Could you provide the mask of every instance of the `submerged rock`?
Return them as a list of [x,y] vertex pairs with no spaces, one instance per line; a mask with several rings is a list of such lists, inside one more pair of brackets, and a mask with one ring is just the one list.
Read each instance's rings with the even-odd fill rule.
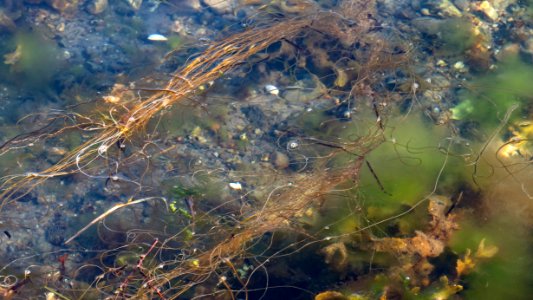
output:
[[289,166],[290,162],[290,160],[288,156],[284,153],[277,151],[274,156],[274,164],[277,169],[285,169]]
[[168,41],[168,38],[160,34],[151,34],[146,38],[151,41],[155,41],[159,42]]
[[66,238],[66,234],[68,227],[67,222],[63,219],[59,213],[56,213],[50,223],[45,226],[45,239],[51,244],[55,246],[62,246]]
[[233,1],[229,0],[222,0],[224,1],[218,0],[203,0],[203,3],[217,12],[221,14],[227,14],[232,12],[234,7],[234,5]]
[[16,30],[16,26],[13,20],[2,10],[0,10],[0,32],[5,31],[9,32],[13,32]]
[[480,3],[474,3],[473,5],[473,9],[477,11],[481,11],[486,17],[492,21],[497,21],[499,17],[499,13],[489,1],[484,1]]
[[423,6],[426,7],[437,14],[438,15],[445,17],[460,17],[464,14],[459,10],[459,8],[453,4],[450,0],[427,0]]
[[72,11],[76,9],[79,3],[78,0],[47,0],[46,2],[53,8],[61,12]]
[[412,24],[416,29],[425,34],[432,35],[436,35],[440,33],[442,29],[444,24],[446,24],[446,20],[439,19],[431,17],[420,17],[413,20]]
[[108,0],[94,0],[89,3],[88,10],[91,14],[99,14],[103,12],[107,8],[108,4]]
[[127,1],[134,10],[138,10],[142,4],[142,0],[127,0]]

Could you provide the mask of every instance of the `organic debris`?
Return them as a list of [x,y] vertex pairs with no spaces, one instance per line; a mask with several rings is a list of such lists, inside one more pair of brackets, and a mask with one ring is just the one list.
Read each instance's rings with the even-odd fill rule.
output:
[[[2,247],[6,254],[21,250],[21,256],[2,268],[0,294],[7,298],[116,299],[308,299],[388,299],[415,298],[447,299],[463,292],[463,281],[500,250],[481,241],[476,252],[451,250],[450,241],[476,197],[452,203],[445,195],[471,188],[464,163],[480,152],[474,166],[483,161],[491,146],[518,106],[507,107],[516,97],[500,98],[490,104],[502,104],[501,116],[486,106],[481,93],[459,102],[455,89],[467,85],[471,70],[493,70],[493,32],[458,1],[425,1],[412,11],[415,4],[391,1],[240,1],[191,1],[195,15],[185,17],[173,1],[117,1],[84,2],[96,31],[111,31],[111,19],[125,14],[135,25],[119,29],[121,35],[135,39],[134,47],[126,43],[118,52],[146,47],[155,61],[163,61],[154,73],[131,84],[118,60],[109,65],[90,59],[90,68],[112,68],[117,80],[95,85],[98,92],[87,99],[73,87],[73,106],[63,106],[59,100],[45,113],[32,114],[20,121],[30,132],[9,134],[0,147],[6,173],[0,180],[0,213],[10,218],[17,213],[27,220],[0,223],[6,229]],[[483,146],[464,139],[459,125],[470,117],[478,122],[490,115],[499,126]],[[506,144],[515,148],[497,150],[519,161],[526,157],[530,129],[517,122]],[[50,57],[92,56],[91,51],[71,53],[61,48],[70,41],[57,32],[73,30],[65,19],[60,20],[50,44]],[[41,57],[18,47],[15,51],[4,55],[5,64],[24,67],[22,74],[33,74]],[[69,6],[63,1],[46,1],[61,12],[77,11],[79,0]],[[34,5],[33,9],[43,20],[62,18],[65,14],[48,15],[46,6]],[[165,6],[165,17],[146,28],[136,24],[145,16],[161,17]],[[404,8],[401,19],[388,19],[393,4]],[[32,278],[10,275],[28,266],[32,271]],[[35,254],[23,240],[39,243],[42,253]],[[495,23],[505,11],[495,7],[497,13],[484,16]],[[418,218],[424,204],[428,203],[428,219]],[[39,220],[38,226],[24,227],[30,216]],[[163,58],[158,51],[181,44]],[[186,35],[196,42],[192,46],[181,45]],[[437,24],[436,30],[422,31],[425,25]],[[416,30],[410,22],[415,16],[419,22]],[[68,79],[75,83],[85,80],[75,76]],[[432,192],[419,201],[424,189]],[[502,81],[509,85],[521,78]],[[516,173],[503,164],[510,176]],[[445,55],[438,51],[453,48]]]
[[13,65],[20,61],[20,60],[22,56],[22,45],[17,45],[16,49],[14,52],[10,53],[4,55],[4,64],[11,65]]
[[458,278],[468,274],[475,270],[477,264],[479,260],[491,258],[498,253],[499,249],[498,247],[493,245],[491,246],[485,246],[485,239],[482,239],[479,244],[478,248],[473,257],[471,254],[471,250],[467,249],[466,253],[464,254],[463,258],[457,260],[456,268],[457,276]]
[[428,228],[424,232],[415,231],[415,237],[399,238],[372,238],[372,249],[378,252],[385,252],[393,254],[399,259],[401,265],[397,267],[391,272],[392,276],[398,276],[401,274],[410,278],[410,284],[414,286],[426,286],[430,284],[429,275],[434,268],[428,259],[438,256],[442,254],[447,243],[454,231],[459,229],[455,214],[447,212],[451,205],[450,199],[444,196],[440,196],[434,195],[429,198],[428,207],[428,211],[431,218]]

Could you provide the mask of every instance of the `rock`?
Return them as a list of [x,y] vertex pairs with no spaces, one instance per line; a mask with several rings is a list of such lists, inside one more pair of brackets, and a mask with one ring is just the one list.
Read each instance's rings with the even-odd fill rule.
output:
[[451,84],[450,80],[447,77],[440,74],[432,74],[431,76],[426,79],[426,82],[430,83],[432,87],[444,90],[450,88]]
[[456,7],[457,7],[462,11],[467,11],[470,7],[470,0],[455,0],[453,1]]
[[488,1],[495,9],[502,12],[511,4],[513,4],[517,2],[517,0],[492,0]]
[[68,224],[61,216],[59,213],[56,213],[50,223],[45,226],[45,239],[51,244],[55,246],[62,246],[66,238],[66,233],[68,228]]
[[428,0],[424,5],[424,7],[426,7],[440,16],[449,18],[450,17],[462,17],[462,12],[449,0]]
[[232,0],[202,0],[203,3],[207,6],[211,8],[220,14],[227,14],[232,13],[233,10],[235,6]]
[[168,38],[160,34],[150,34],[147,38],[148,40],[158,42],[163,42],[168,41]]
[[461,73],[466,73],[467,71],[467,69],[463,61],[458,61],[453,65],[453,69]]
[[285,154],[281,152],[276,152],[275,155],[274,160],[274,164],[277,169],[286,169],[289,165],[289,161],[290,163],[289,157]]
[[108,0],[91,0],[88,6],[88,10],[90,13],[95,15],[98,14],[102,13],[107,8],[108,4]]
[[78,0],[47,0],[46,2],[53,8],[61,12],[73,11],[77,8],[78,4]]
[[413,18],[412,24],[416,29],[425,34],[432,35],[436,35],[440,33],[442,29],[444,24],[446,24],[446,20],[443,20],[430,17],[422,17],[414,19]]
[[245,115],[247,119],[254,127],[258,128],[262,128],[265,126],[267,118],[266,116],[260,107],[255,105],[249,105],[251,106],[246,106],[241,108],[241,112]]
[[191,0],[187,1],[188,6],[196,10],[201,10],[202,7],[201,6],[200,0]]
[[393,0],[378,0],[377,2],[379,5],[381,12],[386,14],[393,15],[396,13],[398,5],[398,2]]
[[9,32],[13,32],[16,30],[16,26],[13,20],[2,10],[0,10],[0,32],[5,31]]
[[473,10],[483,12],[485,16],[489,19],[494,22],[498,20],[499,16],[499,13],[489,1],[483,1],[480,3],[476,3],[472,4],[473,6]]
[[386,0],[377,0],[379,7],[380,14],[394,16],[401,18],[405,18],[410,19],[416,17],[416,9],[412,9],[412,7],[417,5],[416,0],[410,1]]
[[127,0],[127,1],[134,10],[138,10],[142,4],[142,0]]

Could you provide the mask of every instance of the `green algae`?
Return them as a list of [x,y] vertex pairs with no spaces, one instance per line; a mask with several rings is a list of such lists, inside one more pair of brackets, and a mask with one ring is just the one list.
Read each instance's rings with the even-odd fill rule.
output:
[[466,299],[525,299],[532,293],[533,279],[531,272],[533,261],[530,254],[533,245],[527,229],[523,227],[507,214],[498,216],[493,216],[486,220],[476,222],[473,216],[461,223],[461,230],[454,235],[450,244],[451,249],[457,253],[464,253],[469,249],[475,251],[482,239],[486,239],[485,244],[497,246],[499,250],[495,256],[489,259],[481,260],[477,263],[473,272],[467,275],[465,279],[468,285],[464,292]]
[[475,44],[476,40],[474,33],[474,29],[471,21],[464,18],[460,18],[456,19],[451,19],[445,20],[439,25],[440,42],[442,42],[441,49],[445,55],[456,55],[463,54]]
[[369,210],[372,219],[381,218],[399,211],[402,207],[415,205],[429,195],[435,192],[441,182],[446,182],[448,192],[453,192],[453,186],[459,184],[466,175],[462,167],[461,161],[455,157],[449,155],[450,145],[449,132],[443,127],[435,127],[417,116],[411,116],[397,125],[389,124],[389,128],[385,134],[388,140],[368,155],[366,159],[371,164],[371,168],[363,168],[361,172],[361,180],[359,193],[369,204]]
[[433,41],[436,52],[442,56],[458,56],[464,53],[474,45],[476,41],[476,37],[474,33],[474,29],[471,21],[466,18],[455,18],[440,20],[441,19],[425,18],[421,18],[413,20],[413,25],[423,33],[435,38]]
[[[45,38],[36,32],[20,32],[15,36],[11,42],[12,46],[10,53],[4,53],[4,64],[10,64],[9,74],[5,74],[9,78],[14,78],[18,83],[29,86],[44,89],[49,84],[53,77],[59,70],[60,62],[59,58],[60,52],[55,43]],[[10,60],[6,55],[13,55]]]
[[184,41],[183,38],[178,35],[172,35],[168,37],[168,44],[171,50],[176,51],[177,51],[184,45]]
[[[352,185],[340,196],[328,196],[325,217],[320,220],[321,224],[334,224],[326,230],[326,234],[343,234],[357,231],[375,222],[415,207],[435,192],[449,194],[454,193],[460,184],[469,183],[470,170],[465,167],[463,154],[467,152],[446,127],[434,127],[430,121],[413,115],[397,117],[386,124],[383,144],[367,156],[368,164],[363,166],[361,173],[361,183],[357,192],[351,190]],[[300,126],[306,134],[315,138],[346,141],[353,141],[368,134],[368,129],[376,127],[376,120],[359,118],[356,125],[341,122],[322,111],[313,111],[300,118]],[[190,110],[181,107],[157,124],[167,130],[169,137],[191,135],[194,139],[209,131],[230,138],[230,131],[224,128],[213,130],[218,118],[204,118],[197,114],[189,114]],[[183,218],[191,220],[193,215],[184,208],[182,198],[192,196],[207,200],[219,201],[225,185],[217,181],[221,178],[199,175],[192,184],[179,183],[171,193],[173,198],[171,204],[177,204],[175,211]],[[486,98],[486,94],[472,93],[468,99],[464,99],[453,112],[456,118],[483,123],[490,113],[497,119],[489,124],[499,124],[499,115],[492,110],[485,112],[480,100]],[[385,235],[394,234],[406,235],[420,229],[428,221],[426,207],[421,205],[397,222],[398,232],[383,230]],[[447,281],[437,281],[421,294],[411,291],[406,280],[400,288],[405,299],[433,299],[438,295],[456,292]],[[347,259],[354,270],[361,271],[370,260],[382,267],[394,266],[394,259],[388,255],[374,256],[362,251],[353,251]],[[443,33],[442,39],[453,46],[448,50],[462,52],[474,43],[469,34],[462,33],[456,25],[450,33]],[[462,254],[467,247],[474,249],[480,239],[485,237],[485,232],[469,229],[467,224],[468,237],[459,236],[454,250]],[[494,103],[501,107],[501,112],[505,113],[513,101],[526,96],[514,94],[507,99],[487,88],[486,92],[497,99]],[[376,283],[370,287],[375,297],[379,297],[388,286],[398,284],[390,280],[376,279]],[[354,154],[343,154],[331,161],[330,167],[341,167],[346,162],[354,160]],[[118,265],[136,265],[138,257],[134,253],[129,261],[127,255],[118,255],[116,261]],[[488,75],[486,84],[490,87],[491,81],[498,82],[498,90],[511,79]],[[478,274],[472,274],[467,280],[472,280],[476,288],[482,289],[484,277],[477,279]],[[243,139],[234,138],[237,148],[245,150],[250,144]],[[479,265],[481,272],[493,272],[488,264]],[[188,241],[193,239],[191,231],[184,231],[183,239]],[[253,170],[242,163],[238,170]],[[489,243],[498,243],[494,238],[489,238]],[[473,236],[475,243],[466,242]],[[365,241],[354,238],[356,242]],[[502,270],[496,267],[494,272]],[[501,75],[504,70],[496,72]]]
[[[498,126],[504,117],[506,113],[513,105],[518,104],[524,106],[529,102],[530,97],[533,93],[533,66],[524,63],[517,58],[513,58],[500,65],[497,70],[473,80],[471,84],[465,85],[466,89],[462,94],[458,105],[451,109],[453,118],[459,120],[477,123],[482,130],[492,130]],[[515,113],[510,121],[518,119],[520,115]]]

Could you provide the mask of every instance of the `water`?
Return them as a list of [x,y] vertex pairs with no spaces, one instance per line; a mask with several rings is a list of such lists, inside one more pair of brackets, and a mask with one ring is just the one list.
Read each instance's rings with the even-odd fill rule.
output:
[[531,43],[529,2],[510,1],[254,1],[69,1],[2,2],[0,17],[0,80],[0,160],[2,199],[0,210],[0,294],[6,299],[525,299],[531,292],[531,172]]

